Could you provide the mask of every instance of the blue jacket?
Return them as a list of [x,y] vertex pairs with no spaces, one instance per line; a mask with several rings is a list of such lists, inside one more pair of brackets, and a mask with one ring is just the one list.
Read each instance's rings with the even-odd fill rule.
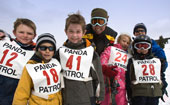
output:
[[168,64],[164,50],[157,44],[155,40],[152,40],[152,51],[153,55],[161,59],[164,59],[165,60],[164,64],[164,68],[163,69],[162,68],[163,72],[162,74],[164,78],[163,79],[163,84],[164,84],[163,88],[165,89],[167,86],[168,85],[165,78],[165,73],[166,69],[168,66]]
[[152,40],[152,51],[153,55],[159,58],[161,58],[165,60],[166,60],[165,65],[165,71],[166,69],[168,66],[168,65],[165,53],[163,49],[157,44],[155,40]]

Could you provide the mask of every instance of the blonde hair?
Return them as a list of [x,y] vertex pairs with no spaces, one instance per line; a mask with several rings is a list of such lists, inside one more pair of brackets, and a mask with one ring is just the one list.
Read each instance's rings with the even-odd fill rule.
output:
[[132,41],[130,35],[126,34],[120,34],[117,40],[117,43],[120,43],[120,41],[123,37],[127,37],[129,40],[129,45]]

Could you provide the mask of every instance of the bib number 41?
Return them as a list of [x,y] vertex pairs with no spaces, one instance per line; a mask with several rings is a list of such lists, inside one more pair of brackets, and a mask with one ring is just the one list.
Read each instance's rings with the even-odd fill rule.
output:
[[[71,55],[67,61],[66,66],[67,67],[70,69],[72,69],[73,61],[73,59],[74,55]],[[77,66],[76,70],[79,71],[80,68],[81,56],[77,56],[76,61],[77,59]]]

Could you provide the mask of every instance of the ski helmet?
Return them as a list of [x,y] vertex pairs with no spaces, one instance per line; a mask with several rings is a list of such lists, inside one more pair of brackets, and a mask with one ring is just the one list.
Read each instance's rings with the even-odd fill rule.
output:
[[[150,37],[146,35],[140,35],[135,38],[134,39],[132,43],[132,53],[134,57],[134,58],[139,59],[147,58],[148,56],[152,54],[152,41]],[[138,47],[142,47],[139,49],[148,49],[148,53],[146,54],[141,54],[137,53],[137,51]],[[137,45],[138,43],[145,44],[147,43],[149,45],[146,46],[142,46],[144,45],[140,46]]]

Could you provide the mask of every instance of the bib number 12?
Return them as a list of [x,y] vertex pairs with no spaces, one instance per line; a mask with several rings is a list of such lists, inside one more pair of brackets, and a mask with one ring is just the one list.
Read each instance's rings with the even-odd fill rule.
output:
[[[11,67],[14,65],[10,63],[11,61],[15,59],[18,55],[16,52],[13,52],[9,55],[12,57],[8,59],[5,65]],[[3,55],[0,61],[0,64],[4,64],[3,63],[9,51],[7,48],[3,53]]]

